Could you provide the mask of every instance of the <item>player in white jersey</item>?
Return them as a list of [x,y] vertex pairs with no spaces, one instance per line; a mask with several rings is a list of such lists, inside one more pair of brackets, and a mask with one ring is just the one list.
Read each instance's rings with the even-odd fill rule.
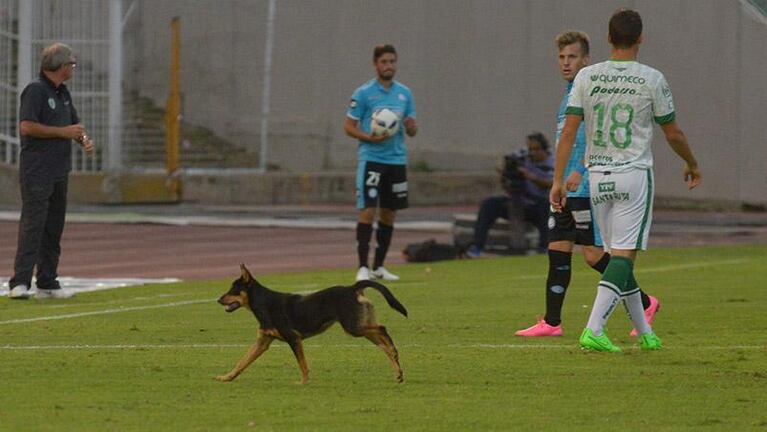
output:
[[636,61],[642,37],[642,23],[640,15],[632,10],[620,9],[611,17],[609,25],[609,41],[611,45],[611,60],[581,69],[576,77],[568,104],[566,121],[557,149],[554,181],[549,199],[555,210],[562,211],[566,198],[563,176],[581,119],[585,122],[587,146],[585,160],[589,171],[591,201],[603,239],[605,249],[611,253],[611,259],[598,286],[598,291],[588,323],[581,336],[580,343],[583,348],[614,352],[620,351],[603,332],[606,321],[621,298],[639,336],[640,348],[649,350],[660,349],[661,341],[653,332],[644,315],[637,282],[632,271],[638,250],[645,250],[652,218],[653,193],[652,152],[653,121],[660,125],[670,146],[686,163],[684,176],[690,190],[700,183],[700,171],[685,136],[676,123],[672,95],[664,76],[658,71]]
[[[517,331],[515,335],[525,337],[538,337],[559,336],[563,335],[562,322],[562,312],[564,300],[570,284],[572,269],[572,257],[575,244],[579,245],[587,264],[602,275],[609,262],[610,254],[604,251],[600,233],[591,209],[588,173],[584,163],[586,144],[585,128],[582,123],[578,129],[572,153],[564,173],[565,185],[568,190],[566,204],[561,212],[551,212],[548,222],[549,234],[549,243],[548,247],[549,267],[546,282],[545,300],[546,310],[545,315],[533,326]],[[557,140],[564,127],[569,96],[577,73],[589,64],[590,41],[587,34],[581,31],[569,30],[561,33],[555,38],[560,74],[568,84],[557,115]],[[660,306],[658,299],[640,290],[640,294],[646,319],[651,324]],[[632,330],[631,335],[636,337],[636,330]]]

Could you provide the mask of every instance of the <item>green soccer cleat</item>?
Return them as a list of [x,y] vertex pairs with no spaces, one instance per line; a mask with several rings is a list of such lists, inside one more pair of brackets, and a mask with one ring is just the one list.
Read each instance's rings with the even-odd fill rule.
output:
[[658,350],[662,348],[662,342],[660,338],[656,336],[653,332],[643,333],[639,338],[639,345],[642,350]]
[[612,352],[621,352],[622,350],[617,346],[612,343],[604,332],[599,336],[595,336],[589,328],[586,328],[582,333],[580,340],[581,349],[590,350]]

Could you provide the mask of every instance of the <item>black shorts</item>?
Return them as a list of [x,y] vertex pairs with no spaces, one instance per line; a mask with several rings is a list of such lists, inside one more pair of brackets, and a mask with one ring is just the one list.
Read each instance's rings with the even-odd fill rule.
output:
[[357,205],[358,209],[381,207],[394,210],[404,209],[408,207],[408,188],[406,170],[406,165],[396,165],[362,161],[359,165],[356,179]]
[[549,242],[560,241],[569,241],[579,245],[588,246],[602,246],[602,240],[598,228],[595,223],[593,212],[591,211],[590,198],[567,198],[565,206],[561,213],[550,212],[548,221],[549,233]]

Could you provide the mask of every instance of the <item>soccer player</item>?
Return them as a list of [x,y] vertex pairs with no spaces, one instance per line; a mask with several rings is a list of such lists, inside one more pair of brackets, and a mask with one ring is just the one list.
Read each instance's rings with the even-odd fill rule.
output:
[[[571,261],[574,243],[580,245],[587,264],[602,274],[610,261],[610,254],[604,251],[598,227],[594,225],[589,196],[588,173],[583,161],[586,145],[584,127],[582,123],[578,128],[572,153],[564,173],[567,200],[562,212],[551,212],[549,216],[549,242],[548,246],[549,266],[546,288],[546,312],[544,317],[531,327],[517,331],[515,335],[526,337],[561,336],[561,310],[571,277]],[[573,86],[573,81],[578,72],[589,63],[589,38],[586,33],[579,31],[566,31],[554,38],[558,49],[558,62],[561,75],[568,83],[558,114],[557,137],[558,142],[565,122],[565,112],[569,95]],[[655,313],[659,307],[657,299],[640,291],[645,315],[648,323],[652,323]],[[636,330],[632,330],[632,335],[636,335]]]
[[[407,158],[404,133],[413,138],[418,130],[415,107],[410,89],[394,79],[397,67],[397,54],[393,45],[376,45],[373,55],[373,63],[377,76],[355,90],[350,101],[344,126],[346,134],[358,140],[358,166],[356,183],[357,195],[357,207],[360,211],[356,232],[359,267],[355,280],[366,280],[372,277],[398,281],[398,276],[388,271],[383,265],[392,237],[396,211],[408,207],[408,188],[406,174]],[[393,136],[373,135],[370,128],[371,115],[380,108],[387,108],[398,115],[404,128],[400,127]],[[376,238],[377,245],[371,272],[368,266],[369,246],[373,230],[373,222],[378,207],[378,219]]]
[[654,121],[659,124],[671,149],[685,161],[684,178],[691,190],[701,182],[701,173],[684,134],[676,123],[672,93],[662,73],[636,61],[642,38],[642,20],[637,11],[619,8],[611,18],[609,24],[610,60],[583,68],[576,76],[568,102],[565,125],[558,144],[554,181],[550,194],[551,204],[558,213],[565,209],[567,198],[563,177],[581,121],[585,121],[587,142],[585,158],[589,173],[591,203],[607,249],[612,255],[598,286],[598,291],[587,325],[580,338],[581,348],[600,351],[617,352],[622,351],[611,342],[604,330],[607,321],[621,298],[639,336],[639,347],[645,350],[661,349],[662,343],[645,319],[637,283],[633,270],[638,251],[646,249],[652,217],[654,185],[651,147]]

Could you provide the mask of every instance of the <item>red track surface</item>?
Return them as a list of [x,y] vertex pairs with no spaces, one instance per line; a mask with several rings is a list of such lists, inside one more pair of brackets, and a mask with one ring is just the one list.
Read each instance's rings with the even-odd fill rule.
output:
[[[243,262],[256,274],[261,274],[324,269],[348,269],[350,282],[355,275],[357,263],[354,230],[268,228],[209,226],[184,226],[143,224],[67,223],[62,243],[62,254],[59,271],[60,276],[91,278],[160,278],[173,277],[188,280],[216,279],[234,277],[238,272],[238,263]],[[697,232],[678,230],[656,230],[651,236],[651,247],[664,246],[700,246],[718,244],[767,244],[767,225],[728,232],[716,230]],[[400,251],[408,244],[433,238],[441,242],[451,243],[450,233],[396,230],[386,264],[399,264],[404,262]],[[12,277],[18,222],[0,222],[0,277]],[[670,213],[664,215],[665,219],[689,218],[689,215]]]
[[[254,274],[338,268],[348,268],[350,282],[354,277],[357,265],[355,235],[354,230],[337,230],[161,225],[139,224],[110,224],[68,223],[62,241],[62,255],[59,268],[60,276],[91,278],[160,278],[173,277],[188,280],[216,279],[236,276],[239,271],[238,263],[244,262]],[[434,238],[441,242],[451,242],[449,233],[420,232],[400,230],[395,232],[386,264],[404,263],[401,252],[406,244]],[[0,276],[12,277],[18,222],[0,222],[0,238],[4,239],[0,247]]]

